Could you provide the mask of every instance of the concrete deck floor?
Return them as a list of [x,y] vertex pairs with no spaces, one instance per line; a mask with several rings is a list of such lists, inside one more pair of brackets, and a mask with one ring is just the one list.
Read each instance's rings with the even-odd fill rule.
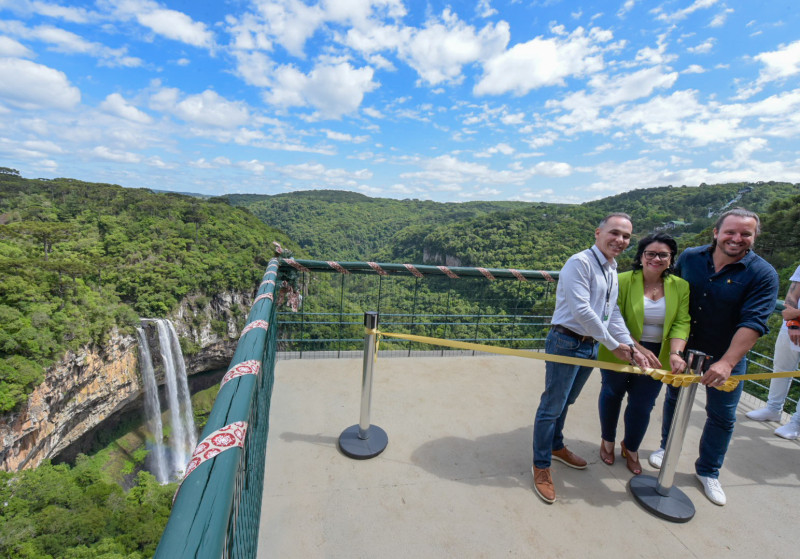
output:
[[[600,462],[597,399],[601,377],[596,369],[566,421],[567,446],[590,462],[582,472],[554,462],[553,475],[559,501],[545,505],[532,490],[531,445],[533,417],[543,385],[544,362],[516,357],[478,356],[474,357],[379,358],[375,369],[371,422],[387,431],[389,443],[382,455],[370,460],[353,460],[340,453],[336,443],[342,430],[359,422],[362,359],[280,361],[277,365],[271,412],[258,556],[288,558],[387,558],[602,557],[614,555],[635,558],[733,557],[786,558],[800,554],[800,443],[773,436],[774,423],[763,424],[746,419],[743,414],[762,403],[744,394],[735,433],[720,478],[729,502],[722,508],[706,500],[693,469],[704,414],[705,389],[699,388],[674,482],[693,502],[697,513],[687,524],[672,523],[651,515],[637,504],[625,486],[631,476],[619,454],[613,467]],[[644,474],[658,475],[644,460],[658,445],[661,403],[660,397],[641,451]]]

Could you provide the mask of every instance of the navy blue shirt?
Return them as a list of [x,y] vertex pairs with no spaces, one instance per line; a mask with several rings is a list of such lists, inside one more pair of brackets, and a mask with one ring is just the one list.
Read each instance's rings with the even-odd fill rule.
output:
[[719,360],[726,352],[737,329],[747,327],[763,335],[768,332],[767,320],[775,308],[779,285],[778,275],[772,266],[751,250],[739,261],[725,266],[719,273],[715,271],[710,245],[685,249],[675,264],[676,273],[690,283],[690,299],[691,331],[686,348],[699,350],[712,356],[714,362]]

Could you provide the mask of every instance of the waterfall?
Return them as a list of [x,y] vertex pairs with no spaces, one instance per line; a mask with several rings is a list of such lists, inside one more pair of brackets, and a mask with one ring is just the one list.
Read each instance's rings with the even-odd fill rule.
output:
[[148,455],[149,468],[154,474],[160,483],[165,483],[169,481],[169,476],[163,442],[163,429],[158,392],[149,346],[143,328],[136,327],[139,346],[140,367],[144,385],[145,415],[152,446]]
[[[153,370],[151,353],[143,330],[140,335],[140,353],[142,357],[142,373],[145,385],[145,412],[156,443],[154,462],[156,476],[161,483],[180,476],[187,464],[191,454],[197,443],[196,433],[184,360],[175,329],[171,322],[165,319],[142,319],[144,321],[155,322],[159,341],[159,351],[164,370],[169,418],[170,434],[168,438],[169,446],[168,458],[164,446],[161,413]],[[153,401],[148,395],[148,385],[151,381],[153,386]]]

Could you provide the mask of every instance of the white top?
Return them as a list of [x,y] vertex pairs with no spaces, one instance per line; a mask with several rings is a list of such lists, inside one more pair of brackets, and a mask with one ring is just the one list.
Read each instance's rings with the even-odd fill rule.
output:
[[661,343],[663,339],[663,332],[666,313],[666,301],[664,296],[656,301],[650,299],[644,296],[644,315],[642,336],[641,341],[656,343]]

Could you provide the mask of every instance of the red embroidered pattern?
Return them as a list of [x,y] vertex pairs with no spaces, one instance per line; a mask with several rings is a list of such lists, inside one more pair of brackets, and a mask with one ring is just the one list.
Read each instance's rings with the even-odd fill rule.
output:
[[229,381],[235,378],[246,375],[258,375],[260,371],[261,362],[257,360],[250,360],[239,363],[228,371],[226,373],[220,383],[220,388],[226,384]]
[[273,296],[274,295],[270,292],[259,295],[255,298],[253,305],[254,304],[264,299],[270,299],[268,300],[274,301]]
[[237,447],[244,448],[244,440],[247,428],[247,422],[243,421],[238,421],[224,427],[212,433],[197,445],[187,466],[183,479],[185,480],[191,472],[204,462],[216,456],[222,452]]
[[477,269],[481,272],[481,274],[491,281],[495,280],[496,278],[487,269],[482,267],[478,267]]
[[265,285],[276,285],[276,283],[274,279],[268,279],[268,280],[261,281],[263,282],[259,285],[259,289]]
[[387,272],[380,267],[376,262],[367,262],[370,267],[374,270],[380,275],[383,276],[387,276],[389,272]]
[[248,324],[247,324],[240,335],[241,338],[247,333],[252,330],[256,328],[263,328],[264,330],[268,330],[269,326],[268,322],[264,320],[256,320]]
[[332,268],[340,273],[345,274],[350,274],[350,272],[342,267],[341,265],[334,261],[326,261],[327,264]]
[[409,270],[411,274],[418,278],[422,278],[423,274],[422,273],[418,271],[418,269],[411,264],[403,264],[405,268]]
[[441,270],[448,277],[452,279],[459,279],[459,277],[448,268],[445,266],[437,266],[437,268]]
[[527,280],[518,270],[514,269],[509,269],[510,272],[520,281],[526,282]]

